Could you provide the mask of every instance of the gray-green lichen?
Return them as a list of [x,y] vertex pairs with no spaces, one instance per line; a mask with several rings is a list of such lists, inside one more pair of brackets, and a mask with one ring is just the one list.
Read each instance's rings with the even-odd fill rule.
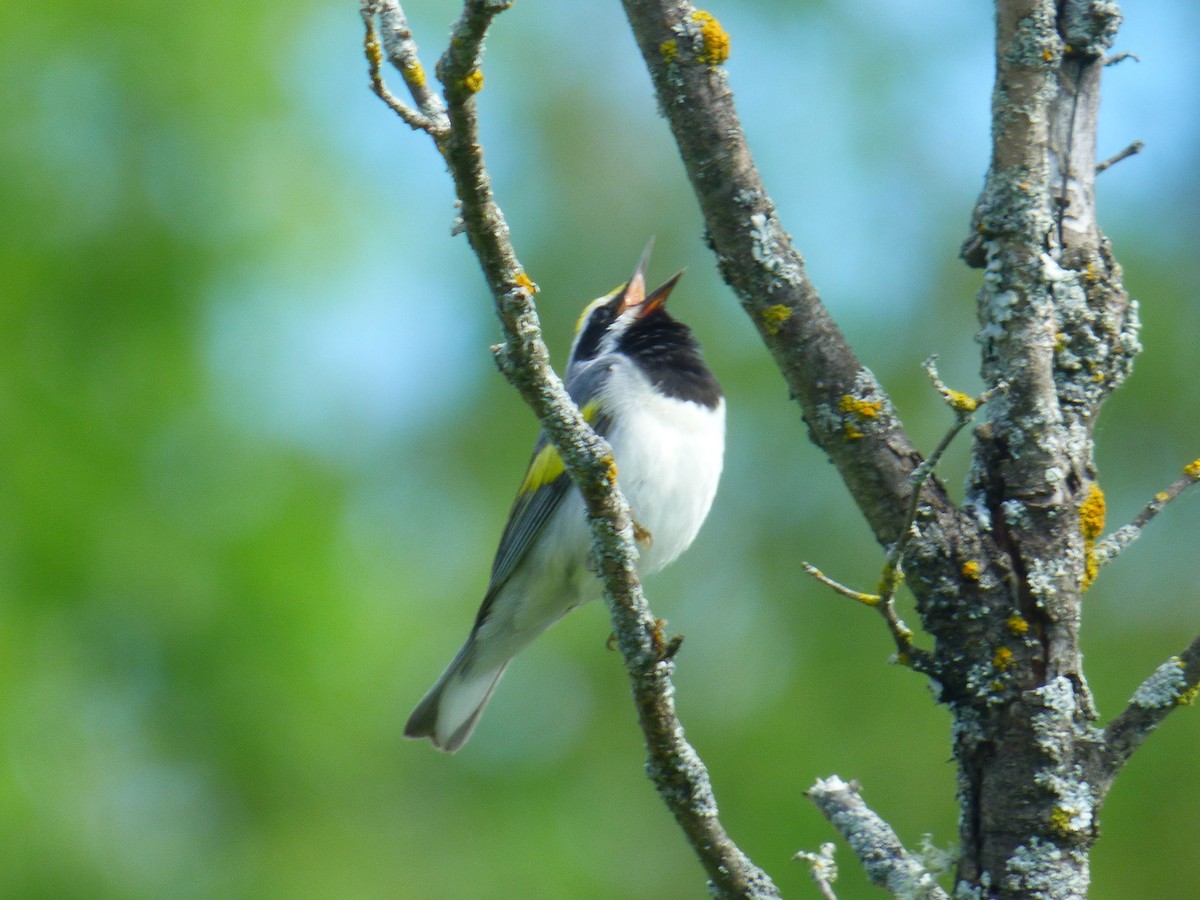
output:
[[1051,813],[1051,828],[1060,835],[1067,836],[1072,834],[1085,837],[1093,830],[1095,819],[1096,799],[1079,766],[1071,768],[1069,778],[1051,773],[1038,773],[1035,777],[1035,783],[1049,791],[1056,798]]
[[1032,715],[1031,720],[1037,746],[1048,759],[1056,763],[1061,762],[1063,755],[1063,747],[1071,743],[1076,707],[1076,695],[1070,679],[1060,675],[1030,693],[1038,702],[1040,709]]
[[1028,843],[1018,846],[1007,861],[1002,883],[1005,890],[1041,900],[1080,900],[1087,896],[1089,878],[1086,854],[1081,851],[1063,848],[1034,836]]
[[1062,18],[1062,33],[1072,51],[1089,56],[1101,56],[1111,46],[1122,20],[1119,4],[1110,0],[1070,0],[1065,5]]
[[[775,218],[762,212],[756,212],[749,217],[752,256],[778,279],[790,286],[794,287],[802,285],[805,279],[802,269],[791,261],[792,257],[786,250],[791,244],[791,239],[779,226]],[[778,286],[773,286],[770,291],[778,290]]]
[[1172,657],[1157,668],[1138,688],[1131,699],[1131,704],[1148,709],[1161,709],[1171,707],[1178,703],[1180,696],[1189,688],[1181,660],[1177,657]]

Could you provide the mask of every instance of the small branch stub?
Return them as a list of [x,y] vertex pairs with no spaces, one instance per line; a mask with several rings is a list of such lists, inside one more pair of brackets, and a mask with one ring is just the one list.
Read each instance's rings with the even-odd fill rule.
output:
[[818,779],[806,795],[847,842],[862,865],[871,882],[894,896],[918,900],[949,900],[948,894],[937,884],[934,874],[929,871],[906,850],[892,828],[862,800],[857,783],[846,783],[837,774],[825,779]]
[[838,876],[838,868],[834,857],[836,846],[831,842],[826,842],[821,845],[818,852],[800,851],[795,854],[794,859],[807,862],[810,868],[810,874],[824,900],[838,900],[832,886]]

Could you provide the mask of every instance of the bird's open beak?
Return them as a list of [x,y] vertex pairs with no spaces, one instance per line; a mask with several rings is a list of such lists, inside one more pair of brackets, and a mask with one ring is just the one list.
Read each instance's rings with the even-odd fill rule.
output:
[[637,318],[641,318],[663,306],[683,272],[678,273],[647,296],[645,275],[654,242],[653,237],[646,246],[630,280],[627,284],[623,293],[621,303],[617,311],[618,316],[633,307],[640,307]]

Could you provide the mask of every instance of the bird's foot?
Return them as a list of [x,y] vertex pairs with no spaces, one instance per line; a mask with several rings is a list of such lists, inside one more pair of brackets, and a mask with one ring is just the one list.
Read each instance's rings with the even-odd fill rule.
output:
[[643,549],[647,549],[653,545],[653,534],[639,523],[635,519],[633,523],[633,531],[636,543]]
[[658,663],[673,659],[678,652],[683,641],[683,635],[674,635],[668,638],[663,632],[668,622],[664,619],[656,619],[651,636]]
[[[664,630],[668,623],[666,619],[656,619],[650,635],[657,661],[661,662],[673,659],[678,652],[683,641],[683,635],[675,635],[668,637],[664,634]],[[617,649],[617,643],[618,639],[616,633],[611,633],[606,642],[606,648],[611,651]]]

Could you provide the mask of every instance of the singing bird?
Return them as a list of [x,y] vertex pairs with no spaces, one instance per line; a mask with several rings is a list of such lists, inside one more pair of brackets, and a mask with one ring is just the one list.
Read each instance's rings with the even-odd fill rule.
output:
[[[691,329],[668,314],[666,303],[682,272],[647,295],[645,277],[651,246],[647,246],[629,281],[589,304],[578,319],[566,372],[566,388],[588,422],[611,446],[620,483],[638,527],[640,576],[656,572],[679,557],[693,542],[713,502],[724,461],[725,403],[720,384],[705,363]],[[486,593],[467,641],[411,715],[404,730],[407,738],[429,738],[437,748],[453,753],[467,741],[512,657],[569,611],[603,595],[602,585],[587,565],[592,539],[582,498],[565,471],[560,456],[543,431],[539,437],[500,540]]]

